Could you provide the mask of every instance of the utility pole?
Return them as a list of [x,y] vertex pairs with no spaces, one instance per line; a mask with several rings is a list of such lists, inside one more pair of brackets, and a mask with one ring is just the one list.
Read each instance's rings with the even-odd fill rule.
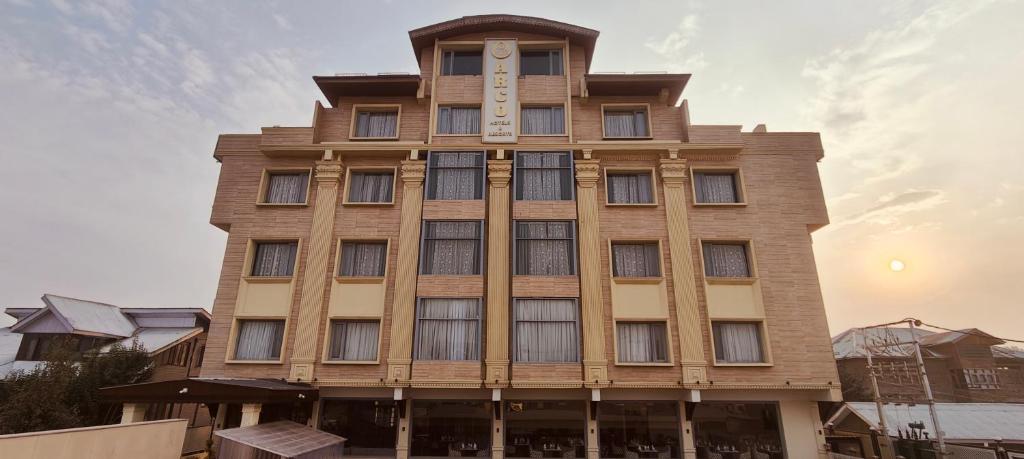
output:
[[867,344],[867,340],[864,336],[864,328],[857,329],[856,336],[861,338],[866,355],[868,368],[871,381],[873,397],[875,402],[879,420],[878,426],[882,436],[882,441],[879,446],[888,449],[888,455],[885,450],[881,452],[881,457],[884,459],[895,457],[895,451],[892,444],[892,439],[888,432],[883,404],[878,386],[876,373],[872,358],[872,353]]
[[921,352],[920,343],[915,328],[917,319],[907,319],[912,336],[915,349],[916,358],[923,387],[926,397],[933,426],[935,430],[935,434],[939,447],[940,458],[945,458],[947,454],[945,443],[944,433],[940,426],[938,416],[935,407],[935,403]]

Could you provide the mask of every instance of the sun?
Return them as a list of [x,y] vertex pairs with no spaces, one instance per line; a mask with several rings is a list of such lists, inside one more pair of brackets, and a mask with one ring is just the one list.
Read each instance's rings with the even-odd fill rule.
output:
[[894,272],[901,272],[907,267],[903,261],[896,259],[890,260],[889,266],[890,270]]

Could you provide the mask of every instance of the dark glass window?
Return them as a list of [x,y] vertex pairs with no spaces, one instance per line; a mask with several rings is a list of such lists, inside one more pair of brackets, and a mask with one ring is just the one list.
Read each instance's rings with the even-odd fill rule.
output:
[[345,437],[344,456],[383,457],[394,457],[396,453],[395,449],[399,416],[396,401],[387,399],[371,399],[349,400],[325,399],[321,408],[320,430]]
[[585,437],[586,415],[586,402],[581,400],[567,400],[523,401],[507,400],[505,404],[505,431],[506,457],[536,458],[541,457],[572,458],[586,458]]
[[777,405],[769,403],[735,403],[702,401],[696,405],[693,415],[694,438],[696,443],[696,454],[698,459],[714,459],[727,457],[774,458],[786,457],[781,436]]
[[412,405],[411,428],[411,457],[490,457],[491,415],[491,401],[413,400]]
[[641,457],[680,459],[680,424],[678,403],[674,401],[608,401],[598,403],[598,418],[600,458],[629,458],[633,459]]
[[520,75],[563,75],[563,63],[561,50],[526,50],[521,52],[520,65]]
[[441,75],[482,75],[482,50],[475,50],[473,51],[444,51],[442,57]]

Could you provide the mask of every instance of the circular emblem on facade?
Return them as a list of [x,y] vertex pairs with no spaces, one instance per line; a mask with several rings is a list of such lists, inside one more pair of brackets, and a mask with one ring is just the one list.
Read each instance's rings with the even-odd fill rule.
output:
[[502,59],[506,58],[511,54],[512,50],[505,41],[497,41],[492,48],[491,52],[494,57],[498,59]]

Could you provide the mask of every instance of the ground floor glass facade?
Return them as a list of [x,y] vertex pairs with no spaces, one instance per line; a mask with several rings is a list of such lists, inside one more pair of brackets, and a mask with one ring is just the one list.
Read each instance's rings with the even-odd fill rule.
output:
[[680,458],[680,431],[679,402],[673,401],[603,401],[598,404],[598,419],[600,455],[603,458],[619,458],[634,459],[645,458],[668,459]]
[[412,400],[411,443],[410,455],[414,457],[490,457],[490,433],[492,413],[490,401],[446,400]]
[[569,459],[586,457],[585,440],[586,436],[587,412],[586,401],[581,400],[559,401],[553,400],[535,401],[505,400],[505,457],[536,458],[547,457]]
[[354,456],[394,457],[396,453],[396,445],[399,416],[396,401],[387,399],[327,399],[322,402],[320,414],[320,429],[346,438],[344,445],[344,456]]
[[781,434],[779,410],[776,403],[747,403],[703,402],[696,405],[693,415],[693,425],[698,459],[738,459],[742,458],[759,459],[783,459],[785,456]]

